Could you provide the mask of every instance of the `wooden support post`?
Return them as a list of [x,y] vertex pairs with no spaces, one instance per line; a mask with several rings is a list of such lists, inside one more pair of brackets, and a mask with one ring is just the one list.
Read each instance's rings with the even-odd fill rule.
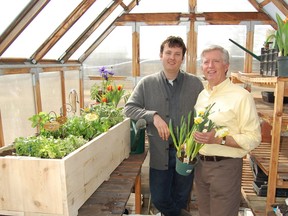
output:
[[135,180],[135,213],[137,214],[141,214],[141,174],[138,174]]
[[275,93],[274,112],[273,116],[274,122],[273,120],[272,135],[272,139],[270,157],[269,171],[268,182],[267,194],[266,209],[266,214],[272,210],[271,204],[275,203],[275,200],[277,183],[278,163],[280,144],[281,129],[280,125],[282,124],[283,100],[284,94],[284,90],[285,82],[281,80],[279,80],[276,84]]
[[1,110],[0,111],[0,147],[3,147],[5,145],[4,140],[4,136],[2,123]]
[[136,28],[132,35],[132,75],[133,77],[140,76],[140,63],[139,58],[140,53],[139,38],[139,32],[137,31],[137,27],[134,28]]
[[197,70],[197,46],[196,48],[197,40],[197,34],[194,29],[195,27],[194,21],[191,21],[190,24],[190,29],[187,35],[187,44],[186,63],[186,71],[193,74],[196,74]]

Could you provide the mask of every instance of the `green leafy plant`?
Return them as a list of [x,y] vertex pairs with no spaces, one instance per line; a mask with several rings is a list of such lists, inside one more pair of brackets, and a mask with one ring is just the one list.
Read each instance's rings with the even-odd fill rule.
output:
[[74,116],[67,118],[63,118],[63,116],[57,116],[54,112],[50,113],[41,112],[30,117],[29,120],[32,121],[32,127],[39,127],[39,134],[25,138],[21,137],[15,139],[14,144],[16,152],[16,155],[25,156],[29,156],[45,158],[62,158],[73,151],[102,133],[108,131],[113,126],[124,120],[124,116],[122,108],[117,108],[110,104],[102,104],[100,103],[90,108],[82,109],[80,116]]
[[87,142],[88,141],[80,137],[70,135],[64,139],[60,139],[52,137],[47,137],[41,135],[37,136],[31,136],[26,138],[22,137],[16,138],[14,142],[14,146],[16,150],[16,154],[20,156],[27,156],[43,158],[57,159],[61,159]]
[[278,49],[279,51],[279,56],[288,56],[288,18],[287,16],[285,20],[282,20],[278,13],[277,15],[276,13],[277,25],[278,29],[271,35],[267,37],[265,44],[271,41],[272,40],[274,40],[274,47]]

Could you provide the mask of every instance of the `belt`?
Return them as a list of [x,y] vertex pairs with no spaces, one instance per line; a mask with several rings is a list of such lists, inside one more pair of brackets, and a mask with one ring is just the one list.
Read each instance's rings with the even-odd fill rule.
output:
[[203,161],[212,161],[217,162],[222,160],[231,159],[232,159],[231,157],[217,156],[210,156],[200,155],[200,159]]

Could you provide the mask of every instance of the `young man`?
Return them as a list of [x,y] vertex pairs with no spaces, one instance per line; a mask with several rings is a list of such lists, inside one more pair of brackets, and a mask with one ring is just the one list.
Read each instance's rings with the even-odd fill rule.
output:
[[203,89],[202,82],[194,76],[180,70],[186,51],[186,46],[180,37],[169,36],[160,46],[160,58],[163,66],[163,70],[157,73],[144,77],[136,86],[124,108],[125,114],[135,120],[145,119],[147,123],[147,133],[149,142],[150,158],[150,166],[149,181],[152,201],[154,205],[163,215],[168,216],[190,215],[186,210],[193,181],[193,174],[186,176],[179,175],[175,170],[175,157],[176,152],[170,134],[168,125],[171,118],[173,121],[174,125],[180,125],[180,120],[182,115],[187,117],[189,112],[193,111],[198,95]]
[[228,129],[228,135],[222,138],[215,136],[215,130],[205,133],[195,132],[194,137],[197,142],[206,144],[200,151],[200,160],[195,169],[195,180],[196,194],[199,212],[201,216],[237,216],[241,200],[242,161],[242,158],[253,149],[259,145],[261,140],[260,124],[253,97],[249,92],[240,86],[231,83],[230,79],[226,77],[229,66],[229,53],[223,48],[215,45],[203,50],[201,57],[201,65],[203,73],[208,82],[207,86],[199,95],[195,108],[196,110],[200,110],[213,103],[214,105],[211,110],[210,118],[216,125],[224,127]]

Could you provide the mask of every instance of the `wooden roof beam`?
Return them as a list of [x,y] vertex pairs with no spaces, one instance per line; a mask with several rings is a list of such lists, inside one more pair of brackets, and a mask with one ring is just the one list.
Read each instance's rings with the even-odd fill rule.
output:
[[31,0],[29,3],[23,10],[16,18],[8,27],[3,33],[0,37],[0,56],[2,55],[13,42],[23,31],[32,21],[39,13],[50,1],[51,0],[43,0],[35,1]]
[[144,13],[130,14],[124,14],[116,20],[118,25],[122,25],[126,22],[143,22],[147,24],[176,24],[180,22],[182,18],[187,18],[190,20],[197,20],[197,18],[202,19],[211,24],[237,24],[243,21],[261,21],[269,23],[273,23],[269,17],[265,13],[259,12],[210,12],[206,13],[197,14],[193,13],[188,14],[176,13],[152,13],[148,14]]
[[88,37],[92,35],[92,34],[105,20],[120,4],[123,1],[121,0],[115,0],[110,6],[109,8],[105,8],[99,16],[87,27],[84,31],[70,46],[58,60],[62,62],[62,63],[66,62],[81,45],[85,42]]
[[[83,62],[101,43],[115,28],[116,27],[115,23],[117,19],[109,25],[107,28],[99,37],[85,52],[86,53],[83,53],[79,59],[80,62]],[[128,13],[136,6],[137,6],[140,0],[136,1],[137,0],[133,0],[129,5],[124,8],[126,8],[125,12]],[[122,4],[121,6],[123,7]]]
[[288,6],[285,2],[284,0],[272,0],[272,1],[279,10],[287,17],[288,15]]
[[35,64],[36,63],[44,57],[48,52],[62,37],[79,19],[92,5],[96,0],[83,0],[73,11],[60,25],[49,37],[34,53],[31,57],[31,62]]

